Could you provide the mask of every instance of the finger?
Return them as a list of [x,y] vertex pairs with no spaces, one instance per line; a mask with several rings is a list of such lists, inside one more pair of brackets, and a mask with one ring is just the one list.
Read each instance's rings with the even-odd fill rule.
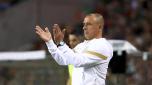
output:
[[63,29],[62,31],[63,35],[65,34],[66,30],[67,29]]
[[38,29],[40,28],[36,28],[34,29],[38,32],[42,32]]
[[55,28],[53,26],[53,34],[55,35],[57,33]]
[[55,34],[55,29],[53,28],[52,32],[53,30],[53,34]]
[[61,30],[58,24],[54,24],[54,26],[56,30],[56,32],[61,32]]
[[49,30],[47,26],[45,29],[45,30],[48,34],[49,32]]
[[58,31],[57,30],[57,24],[55,24],[53,25],[54,33],[55,35]]
[[56,37],[56,32],[55,31],[57,30],[53,29],[53,37],[55,41]]
[[40,35],[40,32],[36,31],[36,34]]
[[40,32],[44,32],[40,26],[36,26],[36,28],[35,29]]

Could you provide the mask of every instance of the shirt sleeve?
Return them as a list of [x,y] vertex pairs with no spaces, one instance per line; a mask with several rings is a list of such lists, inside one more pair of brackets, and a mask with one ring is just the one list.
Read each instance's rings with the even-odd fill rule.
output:
[[[99,58],[103,55],[100,55],[100,53],[98,53],[90,51],[85,52],[81,53],[76,53],[65,44],[64,45],[57,48],[58,47],[54,44],[53,40],[48,41],[50,42],[46,42],[47,48],[48,46],[48,51],[50,52],[52,56],[58,64],[63,65],[67,65],[71,64],[75,66],[75,67],[79,67],[90,66],[96,65],[102,62],[102,60],[105,60],[101,58]],[[99,57],[97,56],[101,56]]]

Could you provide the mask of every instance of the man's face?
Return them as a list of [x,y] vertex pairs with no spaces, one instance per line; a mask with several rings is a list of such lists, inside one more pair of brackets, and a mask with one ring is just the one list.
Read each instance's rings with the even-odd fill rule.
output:
[[101,31],[99,23],[97,23],[96,18],[93,16],[88,16],[86,17],[85,18],[83,24],[85,25],[83,26],[84,34],[85,38],[89,40],[95,38],[96,38],[99,33],[100,29]]

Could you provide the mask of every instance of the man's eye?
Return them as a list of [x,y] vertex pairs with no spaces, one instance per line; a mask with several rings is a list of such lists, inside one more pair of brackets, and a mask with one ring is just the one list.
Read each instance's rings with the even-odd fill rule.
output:
[[89,25],[93,25],[90,23],[86,24]]
[[82,25],[88,26],[89,25],[93,25],[90,23],[85,23]]

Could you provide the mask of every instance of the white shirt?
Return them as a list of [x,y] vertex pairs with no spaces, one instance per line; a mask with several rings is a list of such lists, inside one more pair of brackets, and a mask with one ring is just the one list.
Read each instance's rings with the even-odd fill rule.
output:
[[105,85],[105,82],[107,71],[108,66],[109,62],[113,55],[113,50],[111,44],[104,38],[100,38],[98,39],[94,39],[87,41],[85,41],[77,45],[74,49],[74,51],[67,46],[66,44],[57,48],[58,47],[54,44],[53,40],[51,40],[48,42],[46,42],[48,49],[52,56],[56,61],[58,64],[63,65],[67,65],[72,64],[74,67],[72,77],[72,85]]

